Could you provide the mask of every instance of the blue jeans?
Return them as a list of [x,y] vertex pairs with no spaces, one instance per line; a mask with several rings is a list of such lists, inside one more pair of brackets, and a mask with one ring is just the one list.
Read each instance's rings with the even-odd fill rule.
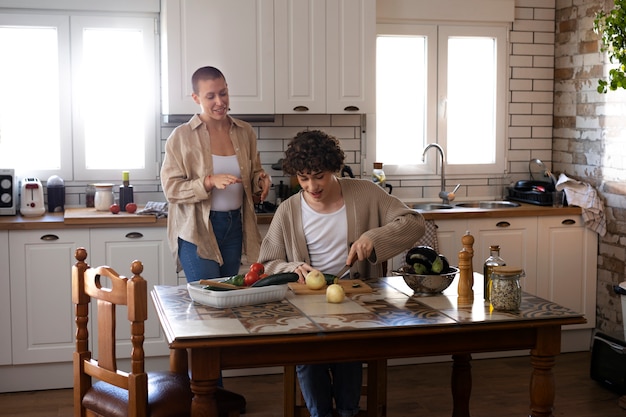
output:
[[349,363],[340,363],[305,365],[297,365],[296,368],[301,390],[311,417],[331,417],[333,408],[333,396],[335,401],[337,411],[341,417],[352,417],[358,413],[362,381],[362,362],[351,362]]
[[197,246],[178,237],[178,255],[188,282],[197,281],[201,279],[205,279],[227,277],[238,274],[241,262],[243,235],[241,209],[224,212],[210,211],[210,219],[215,235],[224,263],[220,266],[218,262],[208,259],[200,258],[197,253]]

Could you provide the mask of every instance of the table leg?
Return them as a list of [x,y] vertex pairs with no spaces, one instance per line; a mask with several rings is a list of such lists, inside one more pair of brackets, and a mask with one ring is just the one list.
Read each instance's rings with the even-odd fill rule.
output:
[[471,366],[471,354],[457,354],[452,355],[453,363],[451,381],[451,386],[453,401],[453,410],[452,417],[470,417],[469,406],[472,385]]
[[186,349],[170,349],[170,361],[169,359],[170,367],[170,371],[175,373],[188,374],[188,357]]
[[216,394],[220,371],[220,355],[218,349],[200,348],[190,348],[190,355],[191,377],[191,390],[193,394],[191,413],[191,417],[218,417],[218,411],[216,399]]
[[555,383],[552,369],[555,363],[555,358],[560,352],[561,330],[560,326],[556,326],[546,328],[542,327],[537,330],[537,336],[536,347],[531,350],[531,364],[533,368],[530,384],[530,416],[535,417],[552,417],[555,394]]

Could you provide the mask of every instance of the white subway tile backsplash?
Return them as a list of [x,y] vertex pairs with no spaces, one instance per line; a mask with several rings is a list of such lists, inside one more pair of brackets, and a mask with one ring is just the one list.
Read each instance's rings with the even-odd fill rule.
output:
[[527,125],[534,126],[549,126],[551,129],[553,119],[551,115],[511,115],[511,126],[523,126]]
[[538,103],[536,102],[545,103],[551,103],[553,100],[553,94],[549,92],[517,92],[513,91],[512,94],[512,102],[519,102]]
[[523,43],[521,44],[514,44],[512,50],[512,54],[515,55],[551,56],[552,58],[554,55],[554,45],[544,44]]
[[284,115],[284,126],[295,126],[314,127],[331,126],[331,115],[323,114],[290,114],[288,115]]
[[535,138],[546,138],[551,139],[553,135],[552,131],[552,127],[551,125],[549,126],[533,126],[532,129],[532,136]]
[[553,92],[554,90],[554,80],[536,79],[537,80],[533,80],[533,90],[536,91],[546,91]]
[[543,32],[549,32],[554,33],[555,28],[555,24],[554,20],[550,21],[546,20],[516,20],[513,24],[513,30],[518,31]]
[[536,115],[548,115],[552,116],[553,114],[553,104],[551,103],[534,103],[532,106],[532,113]]
[[512,78],[517,79],[517,78],[524,79],[537,79],[554,80],[554,72],[553,68],[512,68]]
[[510,114],[528,114],[532,113],[532,103],[511,103],[509,106],[509,110]]

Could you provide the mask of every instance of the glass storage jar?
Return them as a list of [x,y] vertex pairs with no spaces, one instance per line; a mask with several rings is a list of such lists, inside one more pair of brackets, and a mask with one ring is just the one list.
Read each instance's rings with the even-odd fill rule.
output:
[[94,185],[95,184],[88,184],[85,191],[86,191],[86,207],[90,208],[94,208],[95,206],[95,195],[96,189]]
[[513,266],[495,266],[492,271],[490,286],[490,303],[494,310],[507,311],[518,311],[521,305],[522,292],[520,279],[526,275],[522,268]]
[[110,207],[114,202],[113,184],[103,183],[94,184],[96,189],[95,198],[95,207],[97,211],[109,211]]

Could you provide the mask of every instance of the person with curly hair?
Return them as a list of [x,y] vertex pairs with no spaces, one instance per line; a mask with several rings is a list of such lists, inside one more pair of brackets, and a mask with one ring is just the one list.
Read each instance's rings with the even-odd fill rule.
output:
[[[296,272],[302,284],[308,272],[314,269],[327,273],[335,273],[346,265],[353,265],[349,273],[352,278],[377,278],[384,275],[382,263],[412,246],[424,234],[425,224],[421,214],[409,208],[397,198],[369,180],[338,177],[344,163],[345,155],[337,139],[322,130],[300,131],[289,143],[283,162],[283,172],[296,176],[301,190],[279,205],[262,244],[259,259],[269,274],[281,272]],[[358,414],[362,377],[362,362],[298,365],[296,369],[301,390],[311,417],[331,417],[333,410],[333,397],[340,417],[350,417]]]

